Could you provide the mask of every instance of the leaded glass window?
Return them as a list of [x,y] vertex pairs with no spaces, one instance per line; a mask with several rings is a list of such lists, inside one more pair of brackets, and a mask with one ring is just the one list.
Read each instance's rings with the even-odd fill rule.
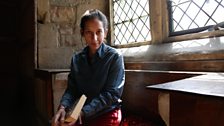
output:
[[114,32],[114,36],[115,36],[113,44],[116,45],[120,45],[133,43],[140,42],[150,41],[151,40],[150,27],[149,7],[149,1],[147,0],[113,0],[113,10]]
[[224,9],[224,0],[171,0],[169,1],[170,13],[170,35],[178,35],[190,33],[199,32],[207,30],[209,30],[215,25],[219,24],[224,21],[224,13],[223,15]]

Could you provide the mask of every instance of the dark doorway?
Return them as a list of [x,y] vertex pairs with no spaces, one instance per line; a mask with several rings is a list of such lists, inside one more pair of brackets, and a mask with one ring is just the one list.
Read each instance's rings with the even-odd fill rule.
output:
[[8,0],[6,1],[0,1],[0,14],[1,18],[0,23],[0,53],[1,61],[0,67],[1,85],[0,98],[1,102],[0,104],[1,112],[0,117],[1,125],[8,126],[17,126],[32,125],[34,119],[32,119],[34,111],[33,104],[33,81],[34,59],[34,52],[35,30],[35,15],[34,1],[30,0]]

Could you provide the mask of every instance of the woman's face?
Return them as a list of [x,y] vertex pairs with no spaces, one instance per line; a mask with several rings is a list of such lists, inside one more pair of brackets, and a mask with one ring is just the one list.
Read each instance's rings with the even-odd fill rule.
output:
[[87,44],[92,52],[97,52],[95,51],[99,48],[107,34],[107,31],[104,30],[103,23],[98,19],[92,19],[87,21],[86,21],[84,29],[81,32],[83,33],[83,37],[84,37]]

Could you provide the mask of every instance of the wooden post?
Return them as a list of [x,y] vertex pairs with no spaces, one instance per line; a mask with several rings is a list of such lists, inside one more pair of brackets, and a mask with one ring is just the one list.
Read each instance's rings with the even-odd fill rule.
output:
[[152,39],[151,43],[153,44],[157,43],[161,43],[162,41],[162,0],[151,0],[149,1],[150,3],[150,21],[151,31]]
[[162,42],[168,38],[169,32],[168,18],[167,1],[165,0],[150,0],[150,21],[151,31],[152,39],[151,43],[154,44],[162,43]]
[[160,93],[158,97],[158,105],[159,113],[164,121],[165,121],[166,125],[169,126],[170,124],[170,115],[169,117],[170,113],[170,94],[166,93]]
[[110,26],[108,30],[109,30],[110,34],[109,39],[110,39],[110,43],[109,44],[113,46],[114,44],[115,39],[114,32],[114,19],[113,4],[113,0],[109,0],[109,12],[110,18],[109,16],[110,22]]

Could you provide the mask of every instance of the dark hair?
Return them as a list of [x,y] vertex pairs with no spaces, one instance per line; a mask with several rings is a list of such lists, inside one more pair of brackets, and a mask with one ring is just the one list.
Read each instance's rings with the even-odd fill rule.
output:
[[103,24],[104,30],[107,30],[108,28],[108,21],[105,15],[100,11],[96,9],[90,9],[92,10],[87,10],[83,16],[82,16],[80,24],[80,28],[83,29],[85,28],[85,25],[86,21],[93,19],[95,19],[95,18],[100,20]]

